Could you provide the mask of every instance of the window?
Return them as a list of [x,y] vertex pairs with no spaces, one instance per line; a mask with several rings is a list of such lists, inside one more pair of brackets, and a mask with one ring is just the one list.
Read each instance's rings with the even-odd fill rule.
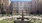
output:
[[36,9],[36,4],[35,7]]
[[21,2],[20,2],[21,4],[23,3]]
[[36,5],[36,2],[35,3]]
[[22,2],[20,2],[20,6],[22,6]]

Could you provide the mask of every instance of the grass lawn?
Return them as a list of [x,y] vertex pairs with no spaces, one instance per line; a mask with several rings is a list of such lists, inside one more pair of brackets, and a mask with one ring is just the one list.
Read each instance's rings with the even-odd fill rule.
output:
[[12,21],[8,20],[3,20],[1,21],[0,22],[1,23],[14,23],[13,19]]
[[[14,21],[12,20],[4,20],[0,21],[0,23],[14,23]],[[33,23],[42,23],[42,20],[41,20],[35,19],[37,20],[31,20]],[[35,21],[36,22],[34,22],[34,21]]]
[[36,23],[42,23],[42,20],[37,19],[35,20],[31,20],[31,22]]

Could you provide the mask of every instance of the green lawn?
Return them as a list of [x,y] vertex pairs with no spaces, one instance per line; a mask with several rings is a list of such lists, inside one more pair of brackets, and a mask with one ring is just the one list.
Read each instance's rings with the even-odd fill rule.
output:
[[14,23],[13,19],[12,21],[8,20],[3,20],[1,21],[0,22],[1,23]]
[[42,23],[42,19],[40,20],[41,19],[37,19],[35,20],[31,20],[31,22],[36,23]]

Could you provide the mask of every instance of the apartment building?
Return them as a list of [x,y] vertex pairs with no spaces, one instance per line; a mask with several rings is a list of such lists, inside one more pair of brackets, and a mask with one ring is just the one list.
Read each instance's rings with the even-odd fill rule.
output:
[[38,5],[39,13],[42,14],[42,0],[39,0]]
[[32,0],[32,12],[30,12],[36,14],[38,9],[38,4],[39,0]]
[[31,12],[32,5],[30,4],[32,4],[31,1],[29,2],[25,2],[24,5],[24,10],[26,10],[26,14],[30,14]]
[[12,1],[10,7],[11,5],[10,9],[13,10],[13,14],[17,14],[18,6],[18,2],[16,2]]
[[31,2],[26,1],[28,2],[23,1],[25,2],[11,2],[11,6],[14,8],[12,9],[16,11],[16,13],[21,14],[22,14],[22,9],[25,14],[27,13],[26,10],[27,10],[29,14],[29,10],[31,9]]
[[19,12],[19,14],[22,14],[22,11],[23,9],[23,13],[26,14],[30,14],[31,10],[31,2],[25,2],[27,1],[23,2],[19,2],[19,8],[18,6],[19,10],[20,10],[22,10],[20,11]]

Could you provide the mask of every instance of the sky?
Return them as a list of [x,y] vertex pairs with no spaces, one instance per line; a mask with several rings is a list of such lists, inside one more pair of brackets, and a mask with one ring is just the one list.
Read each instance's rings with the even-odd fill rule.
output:
[[30,0],[10,0],[13,1],[32,1]]

